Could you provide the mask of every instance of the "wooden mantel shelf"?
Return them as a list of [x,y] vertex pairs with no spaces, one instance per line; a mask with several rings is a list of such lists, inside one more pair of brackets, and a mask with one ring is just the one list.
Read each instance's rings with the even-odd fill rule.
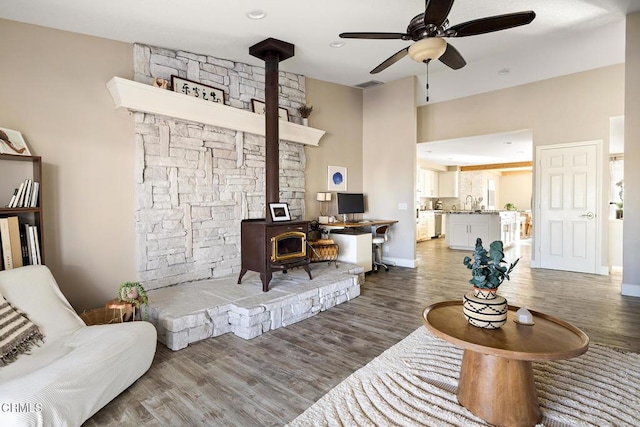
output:
[[[114,77],[106,84],[115,102],[115,108],[125,108],[129,110],[156,114],[259,135],[265,136],[265,120],[264,116],[245,110],[207,101],[133,81],[117,77]],[[280,120],[279,127],[280,139],[312,146],[318,146],[320,138],[324,135],[325,131]]]

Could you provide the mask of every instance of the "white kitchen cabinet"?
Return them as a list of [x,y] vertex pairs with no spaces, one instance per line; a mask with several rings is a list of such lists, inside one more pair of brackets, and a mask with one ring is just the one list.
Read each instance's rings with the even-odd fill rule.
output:
[[430,239],[429,238],[427,232],[427,225],[426,220],[424,221],[418,221],[417,226],[416,241],[418,242],[422,241]]
[[436,218],[432,217],[426,220],[426,225],[427,235],[430,240],[434,235],[435,237],[435,219]]
[[500,216],[496,213],[488,213],[484,214],[450,214],[446,216],[447,226],[446,240],[448,246],[453,249],[473,250],[475,246],[477,237],[482,240],[483,246],[487,247],[492,242],[496,240],[501,240],[501,225]]
[[520,230],[519,227],[519,213],[514,211],[512,212],[500,212],[501,239],[505,248],[509,247],[516,243],[519,239]]
[[424,193],[424,182],[425,178],[424,169],[423,169],[419,167],[417,168],[416,179],[416,193],[418,201],[420,197],[426,197]]
[[455,198],[459,197],[459,172],[455,171],[450,171],[446,172],[438,172],[438,192],[437,197],[444,198]]
[[429,170],[423,169],[424,173],[424,197],[439,197],[438,193],[439,177],[437,172]]
[[435,234],[435,216],[433,211],[420,211],[418,217],[416,238],[417,242],[431,239]]

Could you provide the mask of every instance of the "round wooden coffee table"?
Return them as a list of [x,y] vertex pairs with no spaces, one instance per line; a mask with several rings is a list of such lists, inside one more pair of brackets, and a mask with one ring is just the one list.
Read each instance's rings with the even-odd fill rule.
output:
[[461,301],[446,301],[431,305],[423,310],[423,318],[426,328],[436,336],[464,349],[457,394],[459,403],[484,420],[494,425],[505,426],[532,426],[540,422],[542,415],[539,405],[533,376],[532,361],[569,359],[584,354],[588,350],[589,338],[583,331],[560,319],[533,311],[534,325],[523,325],[515,322],[518,307],[509,306],[507,323],[501,328],[492,330],[475,327],[469,324],[463,314]]

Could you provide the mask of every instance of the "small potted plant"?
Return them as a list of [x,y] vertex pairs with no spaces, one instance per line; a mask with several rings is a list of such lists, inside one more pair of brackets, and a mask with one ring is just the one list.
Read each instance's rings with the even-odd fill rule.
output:
[[148,320],[148,296],[143,286],[138,282],[124,282],[119,286],[118,293],[118,300],[134,304],[137,310],[141,310],[141,304],[143,307],[143,320]]
[[518,263],[519,258],[509,265],[504,259],[503,241],[494,241],[490,246],[488,252],[482,245],[482,240],[477,237],[473,259],[466,255],[462,263],[471,271],[472,277],[468,282],[474,286],[474,291],[465,294],[463,301],[463,312],[469,323],[475,326],[491,329],[496,329],[502,326],[506,322],[508,307],[506,299],[501,296],[497,295],[497,290],[504,280],[509,280],[509,275]]
[[308,127],[308,118],[313,110],[313,106],[301,105],[301,106],[297,108],[297,109],[301,116],[303,120],[303,124]]

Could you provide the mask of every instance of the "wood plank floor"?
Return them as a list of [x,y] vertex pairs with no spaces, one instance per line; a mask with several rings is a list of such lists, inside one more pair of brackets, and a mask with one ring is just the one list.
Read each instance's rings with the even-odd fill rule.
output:
[[[248,341],[230,334],[199,342],[175,353],[160,344],[153,364],[148,373],[86,422],[85,426],[190,426],[209,425],[250,426],[285,425],[346,377],[422,325],[421,314],[424,307],[438,301],[457,299],[470,290],[468,270],[462,265],[462,258],[470,252],[449,250],[442,239],[418,243],[418,269],[392,267],[389,272],[368,275],[358,298],[296,324],[270,332]],[[523,257],[512,274],[512,280],[501,285],[500,292],[513,305],[524,306],[565,319],[585,331],[592,341],[640,353],[640,298],[620,296],[621,274],[603,276],[529,268],[531,246],[526,242],[506,252],[508,260]]]

